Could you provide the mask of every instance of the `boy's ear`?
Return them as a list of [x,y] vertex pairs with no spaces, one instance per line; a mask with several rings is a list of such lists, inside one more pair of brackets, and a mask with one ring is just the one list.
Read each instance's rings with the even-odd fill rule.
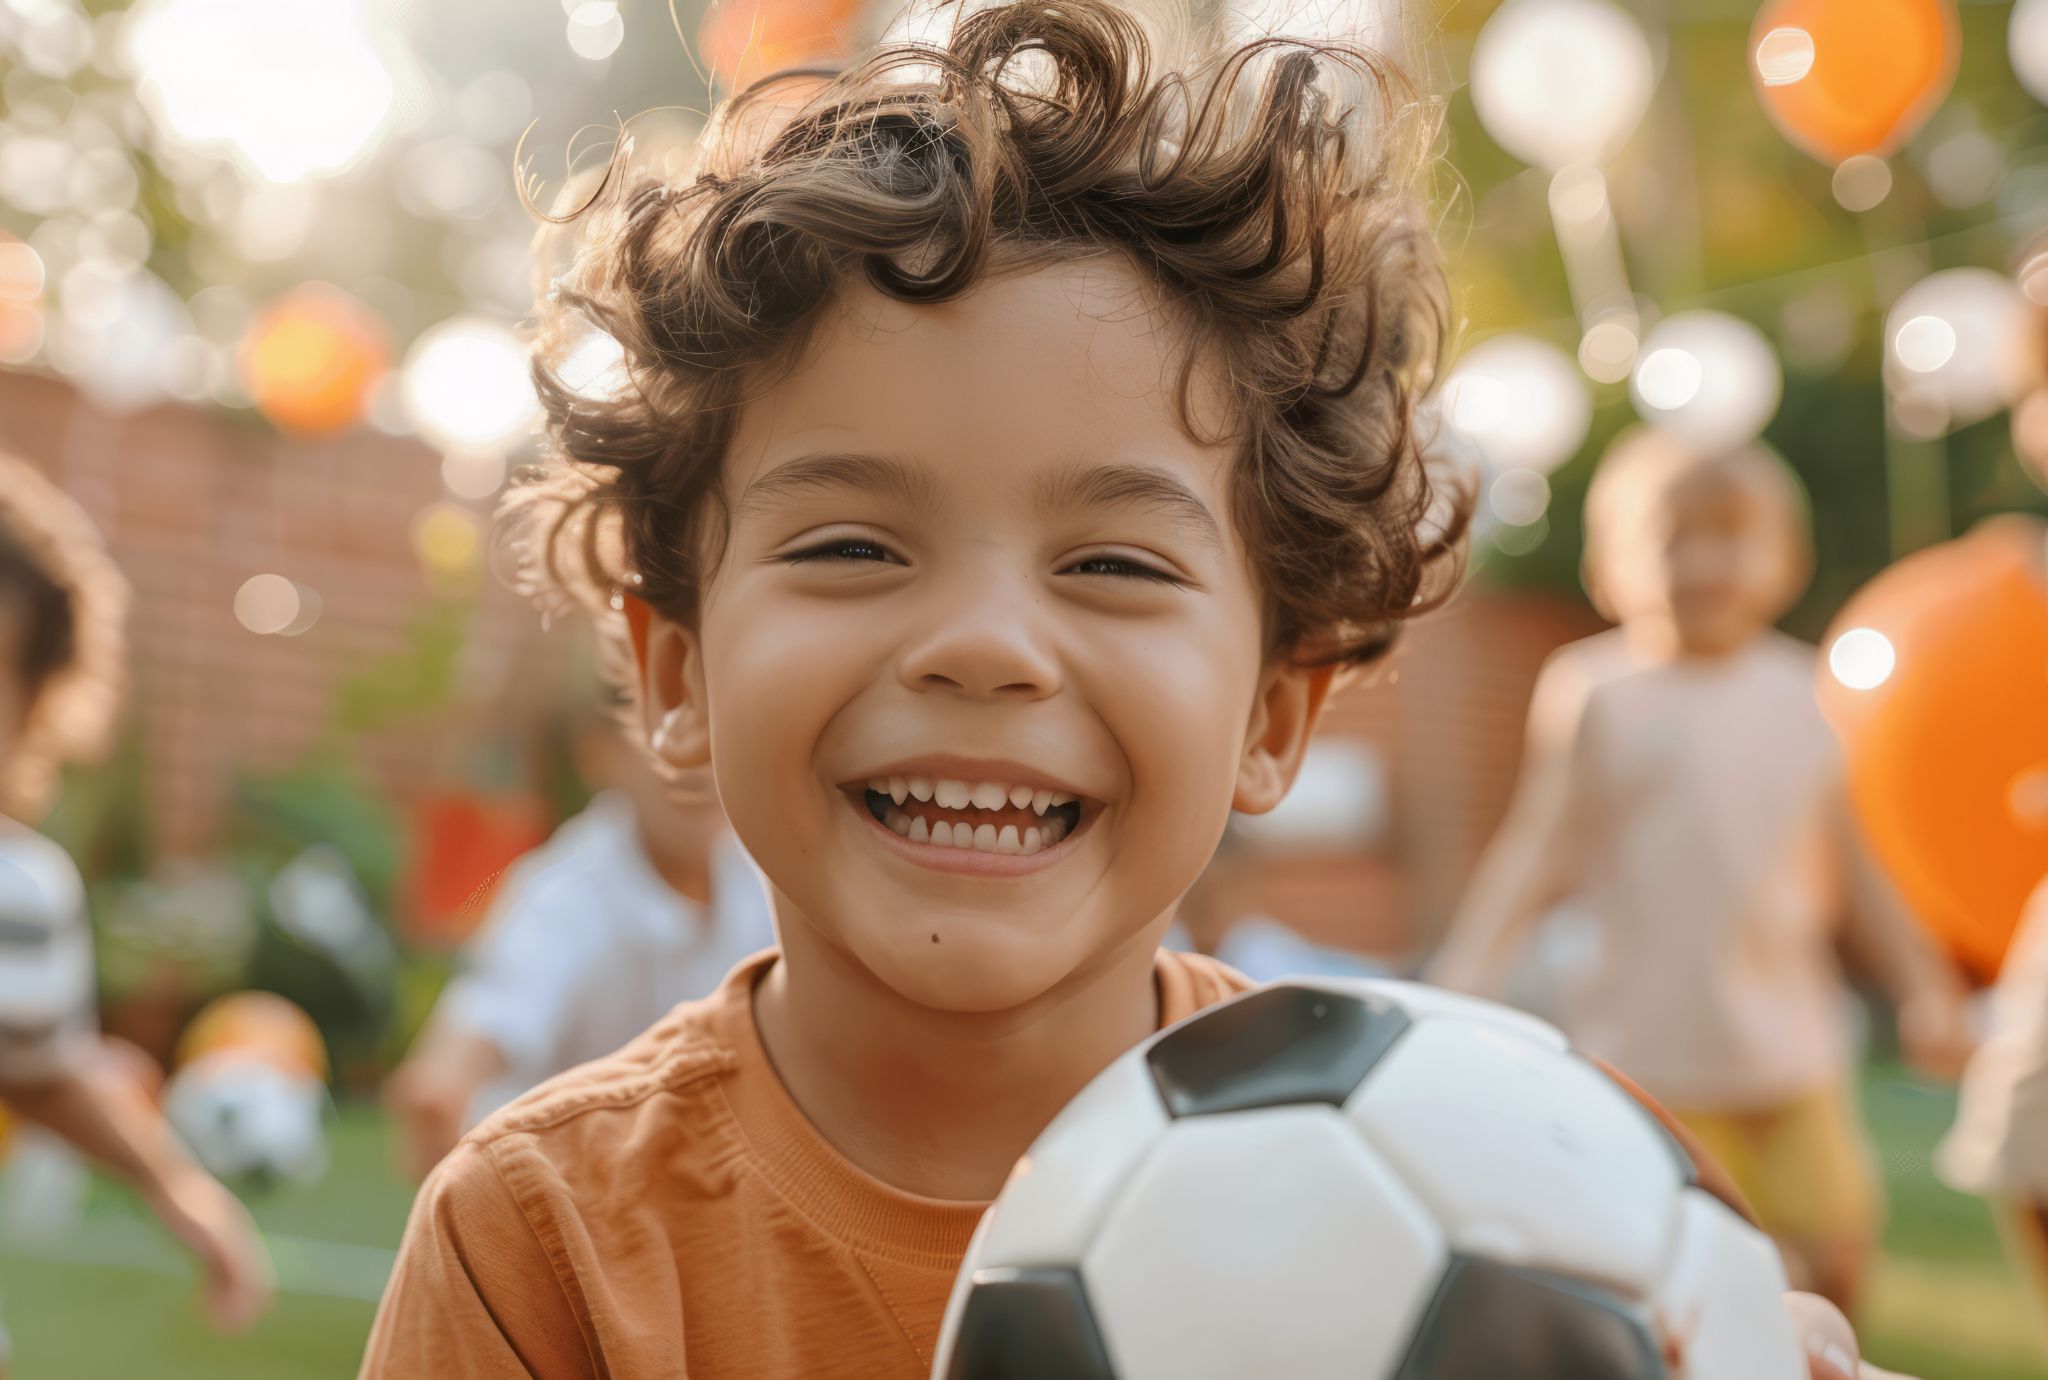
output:
[[698,640],[695,632],[661,614],[636,595],[624,594],[624,612],[635,663],[641,727],[649,747],[663,763],[678,769],[701,768],[709,763],[709,738]]
[[1301,666],[1283,657],[1267,671],[1254,707],[1241,759],[1231,808],[1242,813],[1263,814],[1277,806],[1293,783],[1310,738],[1343,668],[1337,665]]

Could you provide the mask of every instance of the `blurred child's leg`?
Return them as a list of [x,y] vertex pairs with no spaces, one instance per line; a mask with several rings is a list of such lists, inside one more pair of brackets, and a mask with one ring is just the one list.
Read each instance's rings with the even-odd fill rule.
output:
[[1764,1228],[1780,1242],[1793,1285],[1820,1294],[1853,1315],[1873,1253],[1881,1217],[1880,1193],[1868,1146],[1847,1089],[1825,1088],[1778,1107],[1749,1112],[1680,1113],[1680,1119],[1725,1166],[1751,1204]]
[[2009,1200],[1993,1204],[1994,1215],[2011,1260],[2021,1279],[2029,1308],[2044,1345],[2048,1349],[2048,1203]]

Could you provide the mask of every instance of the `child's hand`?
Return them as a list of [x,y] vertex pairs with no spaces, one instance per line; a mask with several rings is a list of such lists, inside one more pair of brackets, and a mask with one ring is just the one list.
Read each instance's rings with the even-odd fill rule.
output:
[[206,1174],[196,1170],[174,1181],[149,1204],[161,1221],[199,1260],[206,1274],[206,1309],[215,1328],[229,1334],[243,1332],[267,1311],[274,1295],[271,1264],[253,1222],[243,1205],[230,1191]]
[[465,1117],[475,1091],[472,1080],[450,1076],[433,1062],[415,1059],[401,1066],[386,1082],[383,1101],[399,1125],[397,1152],[400,1170],[414,1182],[421,1181],[459,1141],[466,1126]]
[[1907,1058],[1915,1070],[1928,1077],[1951,1082],[1960,1077],[1977,1044],[1970,1027],[1965,1000],[1960,993],[1937,987],[1918,994],[1901,1003],[1898,1013],[1900,1040]]
[[1859,1361],[1858,1345],[1852,1327],[1835,1306],[1817,1295],[1795,1292],[1787,1294],[1787,1306],[1799,1330],[1809,1358],[1811,1380],[1912,1380]]

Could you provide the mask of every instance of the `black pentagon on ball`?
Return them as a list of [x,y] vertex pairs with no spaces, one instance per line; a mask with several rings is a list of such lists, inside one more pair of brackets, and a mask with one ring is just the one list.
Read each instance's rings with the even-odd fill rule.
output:
[[1164,1034],[1146,1053],[1151,1074],[1172,1116],[1182,1117],[1309,1103],[1342,1104],[1411,1024],[1405,1013],[1389,1001],[1284,983],[1264,987],[1198,1015]]
[[988,1268],[975,1272],[943,1380],[1047,1380],[1050,1376],[1079,1380],[1115,1380],[1079,1275],[1069,1268]]
[[1568,1277],[1514,1267],[1474,1257],[1454,1257],[1395,1380],[1666,1380],[1663,1357],[1641,1316],[1616,1294]]

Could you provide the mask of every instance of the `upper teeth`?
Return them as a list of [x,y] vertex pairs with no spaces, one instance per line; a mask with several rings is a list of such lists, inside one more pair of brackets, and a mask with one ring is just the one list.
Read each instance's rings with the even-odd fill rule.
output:
[[1045,790],[1022,785],[1008,785],[992,781],[968,782],[950,779],[932,779],[918,776],[870,779],[867,783],[867,789],[887,796],[899,806],[908,798],[933,803],[941,808],[997,810],[1007,806],[1030,809],[1042,816],[1052,807],[1071,803],[1078,798],[1071,793]]

